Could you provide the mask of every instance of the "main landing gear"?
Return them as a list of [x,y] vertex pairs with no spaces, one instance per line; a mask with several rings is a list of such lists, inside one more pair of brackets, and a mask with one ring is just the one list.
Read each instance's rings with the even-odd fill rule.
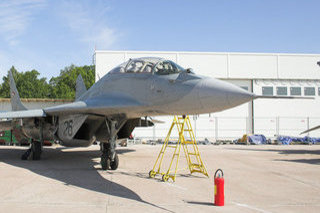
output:
[[30,158],[33,160],[40,160],[43,147],[44,142],[43,135],[43,122],[42,120],[38,120],[39,123],[38,123],[40,131],[39,132],[39,136],[38,141],[31,139],[31,143],[30,147],[21,157],[22,160],[26,160]]
[[26,160],[30,158],[33,160],[40,160],[42,151],[42,142],[38,141],[31,140],[33,141],[31,141],[31,145],[30,147],[21,157],[22,160]]

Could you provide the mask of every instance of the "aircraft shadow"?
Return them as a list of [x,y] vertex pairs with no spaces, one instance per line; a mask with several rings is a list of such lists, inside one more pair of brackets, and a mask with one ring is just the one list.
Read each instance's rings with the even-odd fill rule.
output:
[[189,204],[201,205],[210,206],[214,206],[214,204],[209,202],[204,202],[190,201],[183,201]]
[[[20,160],[20,156],[24,153],[26,149],[0,149],[0,161],[10,165],[27,169],[39,175],[60,181],[66,184],[105,194],[138,201],[164,210],[168,210],[145,201],[140,198],[140,196],[130,189],[106,179],[101,176],[95,167],[99,163],[92,160],[100,156],[100,150],[80,151],[68,150],[68,148],[44,149],[44,153],[42,159],[39,161],[33,161],[29,160],[25,161]],[[130,152],[135,151],[131,149],[121,149],[116,152],[121,155]]]
[[282,161],[291,162],[300,163],[304,163],[311,164],[320,165],[320,159],[298,159],[290,160],[286,160],[280,159],[282,160],[275,160],[278,161]]
[[287,154],[285,155],[292,154],[307,154],[320,155],[320,145],[318,150],[313,150],[303,149],[303,146],[300,147],[302,148],[297,150],[283,149],[284,150],[278,149],[252,149],[234,148],[226,148],[232,150],[237,150],[241,151],[241,150],[245,151],[249,151],[266,152],[278,152],[280,154]]
[[[302,146],[301,149],[296,150],[284,149],[283,150],[279,149],[251,149],[229,148],[227,149],[237,150],[242,151],[240,150],[247,151],[266,152],[276,152],[280,154],[287,155],[297,154],[302,155],[320,155],[320,149],[317,150],[314,150],[304,149]],[[314,164],[319,165],[320,163],[320,159],[278,159],[274,161],[281,161],[292,162],[301,163]],[[320,146],[318,147],[320,148]]]

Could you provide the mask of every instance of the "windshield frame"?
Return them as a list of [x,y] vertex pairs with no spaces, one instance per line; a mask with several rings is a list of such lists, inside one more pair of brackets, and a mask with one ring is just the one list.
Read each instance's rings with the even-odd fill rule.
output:
[[[171,60],[161,58],[153,57],[142,57],[140,58],[130,58],[129,60],[122,63],[115,67],[111,70],[108,72],[111,74],[146,74],[167,75],[178,74],[184,71],[185,69],[176,63]],[[172,67],[166,72],[161,73],[157,70],[157,66],[161,63],[165,63],[163,64],[170,63],[165,66]],[[140,66],[139,63],[143,63]],[[134,65],[131,68],[130,65]],[[166,71],[165,70],[164,67],[162,70]],[[133,69],[130,72],[129,69]],[[133,64],[133,63],[137,63],[138,64]],[[146,68],[149,67],[148,69]]]
[[[158,75],[167,75],[178,74],[184,71],[185,69],[176,63],[171,60],[164,59],[155,64],[155,66],[153,68],[152,73]],[[160,74],[159,71],[156,71],[156,67],[161,63],[163,63],[166,62],[170,63],[170,64],[175,71],[170,73],[171,72]]]

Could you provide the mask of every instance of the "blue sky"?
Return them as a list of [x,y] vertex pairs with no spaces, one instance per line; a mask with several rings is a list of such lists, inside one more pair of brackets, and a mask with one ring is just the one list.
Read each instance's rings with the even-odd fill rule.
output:
[[68,1],[56,0],[0,0],[0,76],[5,75],[8,69],[13,65],[20,71],[36,69],[45,77],[50,78],[59,74],[61,69],[71,64],[82,65],[91,64],[95,46],[99,50],[140,50],[175,51],[248,52],[310,53],[320,53],[320,0],[202,0],[160,0],[156,1],[148,0],[103,0],[72,0]]

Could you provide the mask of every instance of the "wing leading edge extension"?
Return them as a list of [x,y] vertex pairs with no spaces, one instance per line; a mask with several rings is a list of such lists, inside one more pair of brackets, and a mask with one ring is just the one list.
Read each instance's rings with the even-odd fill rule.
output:
[[116,96],[102,96],[104,97],[99,97],[92,99],[81,101],[77,101],[72,103],[46,108],[44,110],[45,114],[53,115],[68,114],[72,113],[73,114],[89,114],[104,115],[108,115],[118,113],[124,113],[138,107],[143,105],[133,99],[128,97]]

